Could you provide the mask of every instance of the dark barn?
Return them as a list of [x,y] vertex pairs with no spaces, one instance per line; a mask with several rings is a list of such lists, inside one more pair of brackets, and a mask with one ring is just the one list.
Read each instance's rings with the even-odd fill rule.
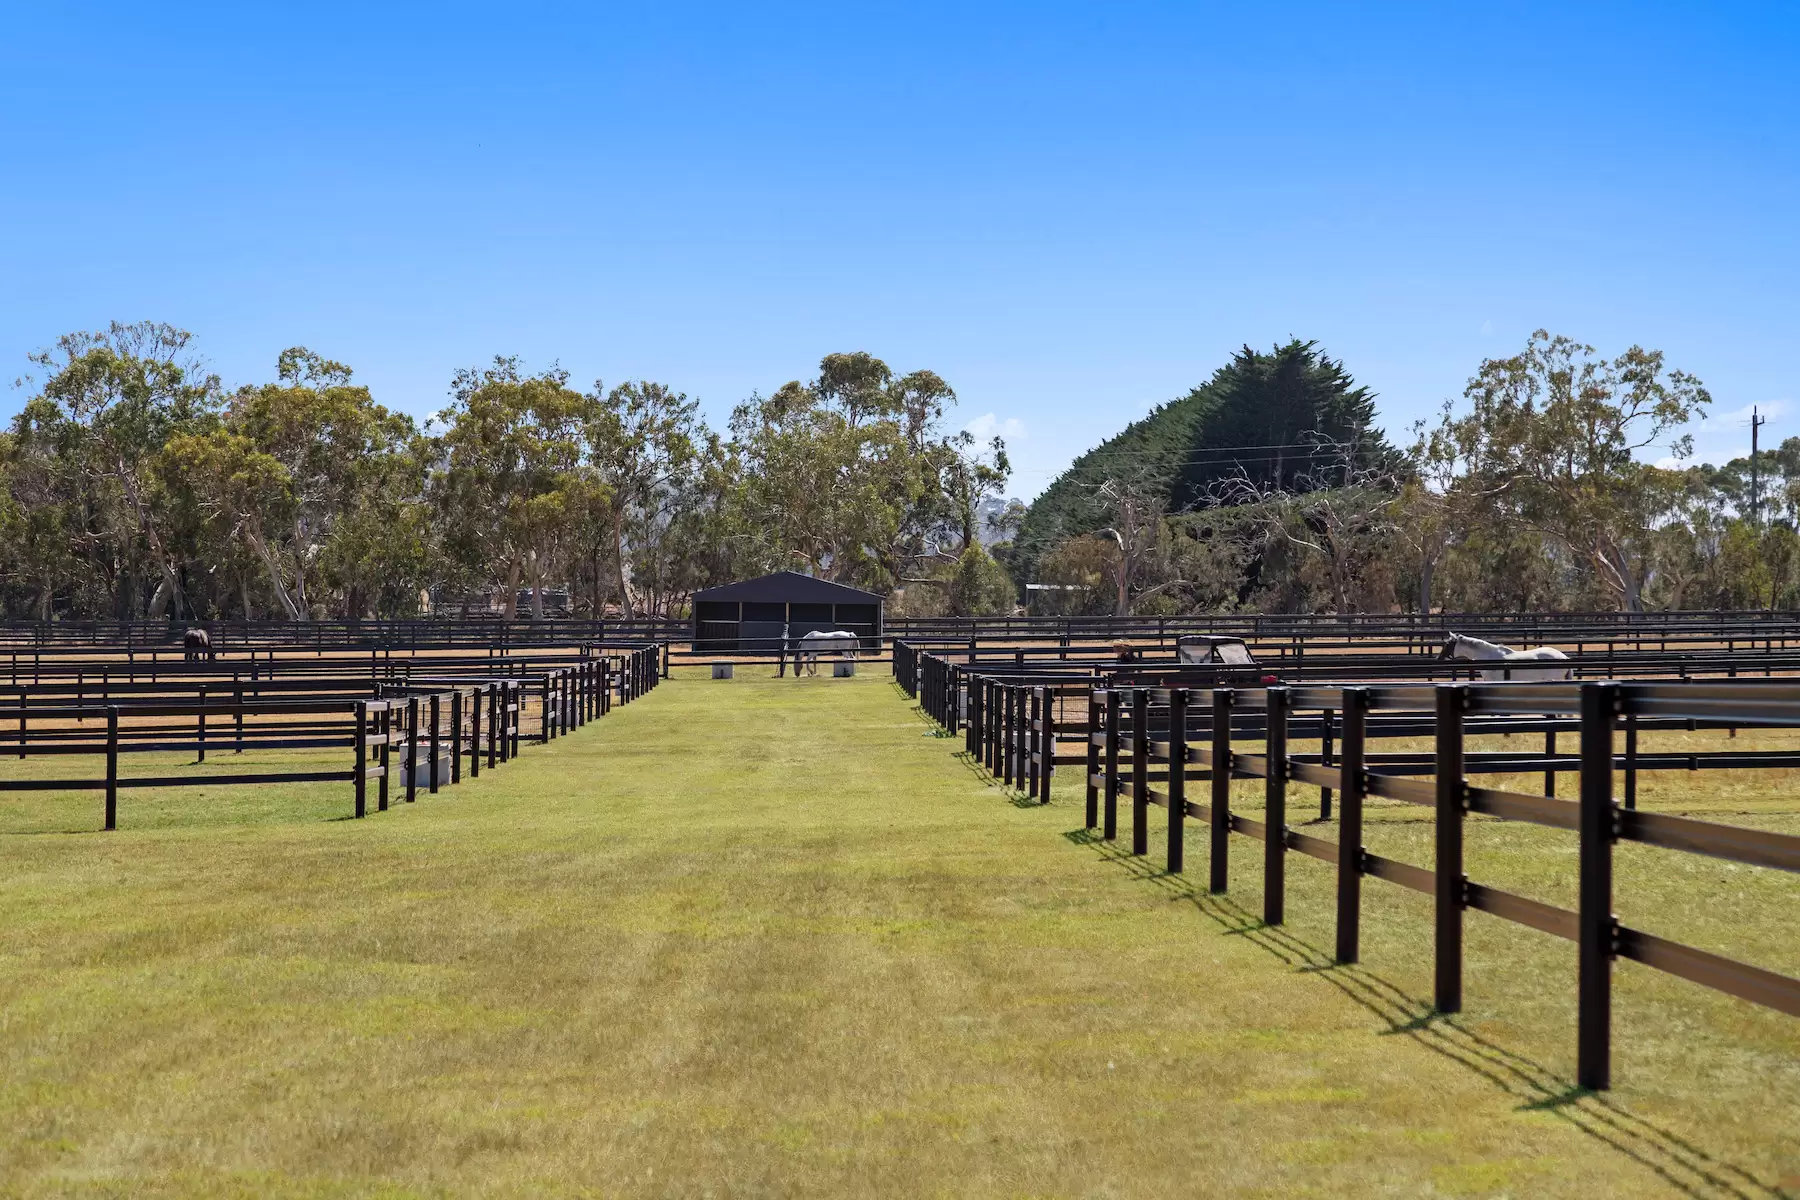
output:
[[883,598],[877,594],[788,571],[783,571],[694,593],[694,650],[724,653],[778,653],[785,637],[790,643],[811,631],[842,630],[858,634],[863,649],[879,649]]

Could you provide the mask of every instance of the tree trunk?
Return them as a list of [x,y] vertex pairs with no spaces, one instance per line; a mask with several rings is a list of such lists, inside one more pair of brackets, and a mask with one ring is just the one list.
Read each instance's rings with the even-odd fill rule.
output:
[[509,622],[515,620],[517,615],[517,594],[521,571],[521,561],[516,557],[509,562],[507,583],[503,606],[503,618]]
[[624,549],[623,511],[615,506],[613,516],[614,549],[615,563],[624,616],[629,620],[635,617],[635,608],[626,574]]
[[262,560],[278,599],[290,621],[301,621],[305,619],[285,585],[279,565],[265,539],[252,529],[244,529],[244,535],[246,540]]
[[[140,493],[135,476],[129,471],[123,457],[115,458],[120,481],[124,485],[137,517],[140,529],[150,543],[166,586],[176,603],[177,614],[181,612],[183,603],[181,589],[171,562]],[[169,597],[165,597],[157,615],[165,611]]]
[[1430,555],[1422,555],[1420,562],[1420,576],[1418,600],[1420,614],[1429,615],[1432,609],[1432,588],[1435,569],[1435,557]]

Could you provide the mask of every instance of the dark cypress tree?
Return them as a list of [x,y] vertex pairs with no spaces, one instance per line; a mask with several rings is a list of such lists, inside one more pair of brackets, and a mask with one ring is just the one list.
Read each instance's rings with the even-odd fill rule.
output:
[[1339,484],[1352,471],[1374,469],[1401,471],[1404,460],[1374,425],[1374,395],[1313,343],[1296,339],[1262,354],[1246,346],[1204,384],[1168,403],[1081,457],[1032,504],[1015,540],[1010,567],[1020,579],[1034,579],[1037,557],[1065,539],[1106,525],[1105,507],[1096,500],[1101,486],[1110,479],[1125,478],[1166,498],[1170,512],[1202,506],[1222,480],[1240,476],[1257,485],[1301,489]]
[[1216,407],[1183,463],[1171,490],[1171,507],[1189,507],[1204,500],[1216,483],[1228,477],[1243,477],[1260,486],[1300,490],[1342,482],[1350,471],[1394,467],[1394,452],[1374,423],[1374,394],[1355,383],[1340,361],[1328,358],[1314,342],[1295,339],[1264,354],[1245,347],[1206,386],[1217,398]]

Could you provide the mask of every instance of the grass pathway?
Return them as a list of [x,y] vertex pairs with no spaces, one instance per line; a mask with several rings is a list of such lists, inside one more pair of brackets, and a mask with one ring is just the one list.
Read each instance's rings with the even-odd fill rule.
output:
[[[949,1195],[1774,1195],[1768,1164],[1632,1115],[1628,1105],[1560,1095],[1558,1077],[1470,1024],[1432,1022],[1402,988],[1366,971],[1325,971],[1307,933],[1260,930],[1231,901],[1213,902],[1081,838],[1076,804],[1018,808],[939,741],[884,678],[849,681],[678,678],[643,701],[494,773],[364,822],[306,819],[0,838],[0,1195],[934,1194]],[[271,793],[269,806],[317,802]]]

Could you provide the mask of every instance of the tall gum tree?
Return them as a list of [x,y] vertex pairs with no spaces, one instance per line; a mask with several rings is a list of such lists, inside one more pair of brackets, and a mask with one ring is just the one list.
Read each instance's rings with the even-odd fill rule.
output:
[[160,322],[113,323],[104,331],[66,333],[54,346],[31,355],[31,363],[48,374],[34,405],[28,404],[19,429],[56,445],[88,501],[99,509],[97,536],[107,541],[117,561],[137,557],[133,543],[141,540],[158,581],[147,614],[160,619],[172,602],[178,615],[188,610],[177,554],[167,535],[153,480],[154,459],[171,436],[211,426],[220,402],[220,382],[189,349],[192,334]]
[[1447,410],[1435,434],[1439,453],[1456,458],[1460,468],[1454,487],[1485,497],[1486,519],[1519,524],[1553,538],[1578,557],[1622,609],[1640,612],[1655,528],[1670,500],[1671,475],[1639,460],[1654,447],[1684,458],[1692,443],[1680,430],[1705,412],[1711,397],[1698,379],[1680,370],[1666,370],[1662,353],[1633,346],[1613,359],[1602,358],[1593,347],[1539,329],[1518,356],[1484,361],[1464,391],[1465,410]]

